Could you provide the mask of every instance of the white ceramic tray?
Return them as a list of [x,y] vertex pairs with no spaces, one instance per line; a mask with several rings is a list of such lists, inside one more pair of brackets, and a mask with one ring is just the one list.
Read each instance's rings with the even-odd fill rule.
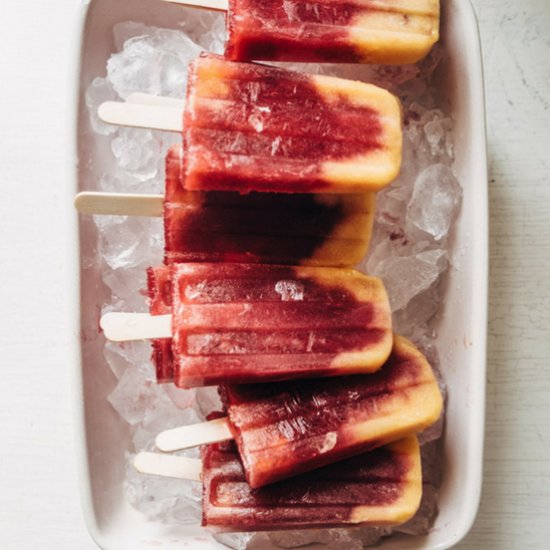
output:
[[[474,12],[468,0],[442,0],[443,12],[442,40],[448,56],[437,72],[438,98],[453,118],[456,155],[455,171],[464,189],[462,209],[457,225],[454,256],[459,259],[460,269],[451,268],[446,278],[444,310],[438,326],[438,349],[442,350],[444,374],[449,389],[445,445],[444,479],[439,498],[440,513],[429,536],[389,538],[378,547],[385,549],[441,549],[453,546],[467,533],[476,515],[481,487],[486,363],[487,263],[487,196],[485,118],[479,37]],[[82,502],[89,530],[100,547],[108,550],[177,549],[205,550],[223,547],[199,527],[163,525],[148,521],[125,501],[123,486],[127,464],[125,454],[130,445],[129,428],[106,400],[117,382],[102,356],[104,341],[98,330],[99,309],[108,298],[103,286],[98,268],[81,269],[80,317],[81,331],[79,345],[81,353],[80,371],[76,378],[77,410],[77,445],[79,454]],[[131,20],[153,25],[176,28],[182,14],[180,9],[154,0],[92,0],[82,16],[78,120],[76,139],[79,166],[75,191],[93,190],[106,162],[108,141],[88,131],[84,93],[93,78],[104,74],[106,62],[113,50],[112,27],[116,22]],[[91,224],[83,222],[80,228],[80,246],[82,252],[96,240]]]

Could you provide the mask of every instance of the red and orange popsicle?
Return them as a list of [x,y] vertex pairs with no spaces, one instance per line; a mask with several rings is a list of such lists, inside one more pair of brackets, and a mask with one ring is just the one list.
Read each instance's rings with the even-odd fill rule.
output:
[[296,194],[250,193],[245,195],[223,191],[201,192],[184,191],[182,183],[184,160],[181,147],[175,146],[169,150],[166,161],[166,188],[164,205],[165,259],[166,264],[178,262],[213,262],[264,263],[290,265],[338,266],[349,267],[359,262],[366,252],[371,235],[375,204],[375,193],[337,195],[331,194]]
[[253,489],[247,484],[237,452],[226,446],[212,445],[204,447],[202,452],[203,464],[202,476],[203,484],[203,525],[215,529],[256,531],[301,528],[337,527],[359,525],[383,526],[400,524],[411,518],[419,506],[422,489],[419,445],[415,437],[410,437],[365,454],[265,487]]
[[230,62],[216,56],[200,56],[190,65],[186,104],[183,126],[183,140],[186,157],[184,169],[184,187],[189,190],[234,190],[244,193],[252,191],[354,193],[377,190],[391,182],[399,173],[402,144],[400,102],[387,91],[366,83],[318,75],[308,75],[262,65]]
[[389,526],[403,523],[412,517],[418,508],[422,493],[422,476],[418,440],[413,436],[370,452],[302,475],[261,488],[252,489],[246,481],[240,460],[233,444],[215,444],[202,448],[202,460],[163,454],[142,452],[135,457],[134,464],[137,470],[143,473],[201,481],[203,487],[202,510],[202,525],[218,531],[255,531],[333,527],[370,526]]
[[416,62],[427,54],[439,37],[439,0],[229,0],[228,25],[229,36],[226,48],[226,57],[234,61],[264,60],[320,62],[400,64]]
[[225,53],[227,58],[235,61],[268,60],[282,61],[397,64],[412,63],[425,57],[439,37],[440,0],[201,0],[166,0],[172,2],[227,11],[228,38]]
[[385,90],[367,83],[319,75],[309,75],[257,64],[231,62],[214,55],[203,55],[190,64],[186,103],[184,110],[113,102],[101,104],[99,116],[108,123],[182,131],[186,158],[181,179],[186,190],[211,191],[310,193],[359,193],[379,190],[390,183],[399,174],[402,145],[401,108],[398,99]]
[[[155,344],[160,378],[165,378],[165,372],[172,372],[176,386],[187,387],[224,383],[254,382],[372,372],[378,369],[386,361],[392,346],[391,314],[387,296],[381,281],[351,269],[232,264],[174,264],[167,275],[163,267],[149,271],[152,319],[172,308],[171,324],[162,335],[172,339],[170,352],[168,340]],[[109,314],[102,319],[103,326],[107,328],[126,316]],[[135,326],[130,318],[130,331]]]

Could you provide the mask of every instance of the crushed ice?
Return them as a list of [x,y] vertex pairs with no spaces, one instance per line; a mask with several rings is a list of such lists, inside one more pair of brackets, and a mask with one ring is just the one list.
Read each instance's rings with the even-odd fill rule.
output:
[[[426,60],[411,66],[350,66],[286,64],[295,69],[367,80],[383,86],[400,96],[404,107],[405,128],[402,170],[398,180],[379,194],[374,230],[369,255],[359,266],[383,279],[390,294],[396,329],[416,342],[436,365],[437,357],[431,320],[437,314],[441,298],[438,284],[449,263],[453,221],[460,207],[461,189],[452,171],[453,149],[450,118],[436,106],[429,78],[442,54],[437,48]],[[118,23],[113,30],[116,50],[107,63],[107,77],[97,77],[90,84],[85,95],[91,130],[109,139],[113,162],[98,184],[104,191],[162,193],[164,186],[163,151],[180,140],[176,134],[112,127],[97,118],[97,108],[103,101],[128,98],[135,91],[183,99],[186,82],[187,65],[204,49],[222,54],[225,40],[225,21],[222,15],[200,10],[189,10],[183,20],[182,31],[155,28],[132,22]],[[157,385],[148,344],[141,342],[118,344],[107,342],[103,355],[119,382],[108,399],[124,420],[132,426],[134,450],[152,449],[155,435],[160,431],[178,425],[200,421],[212,410],[219,409],[220,402],[215,388],[181,390],[169,385]],[[102,310],[146,311],[144,269],[162,261],[162,219],[94,216],[98,234],[97,255],[103,266],[103,281],[112,291],[112,300]],[[167,523],[199,523],[201,514],[201,486],[192,482],[140,475],[129,464],[125,483],[127,499],[151,519]],[[284,549],[318,543],[329,549],[344,548],[352,550],[375,544],[393,531],[389,527],[297,531],[255,534],[219,534],[214,536],[228,547],[241,549],[260,547],[267,539]],[[422,435],[425,488],[421,507],[416,517],[396,530],[411,534],[427,532],[435,515],[440,459],[436,447],[443,428],[443,419]],[[282,282],[277,289],[283,300],[300,300],[301,291]],[[86,266],[93,263],[86,257]]]
[[304,287],[302,283],[290,280],[286,281],[282,280],[275,283],[275,289],[276,293],[280,295],[282,301],[302,301],[304,297]]

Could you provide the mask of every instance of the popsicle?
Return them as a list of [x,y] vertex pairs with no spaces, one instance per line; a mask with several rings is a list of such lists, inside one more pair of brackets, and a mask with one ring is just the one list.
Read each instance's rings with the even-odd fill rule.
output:
[[101,105],[98,112],[103,120],[111,123],[182,131],[186,158],[182,177],[185,190],[214,191],[312,193],[358,193],[378,190],[389,184],[399,174],[402,145],[401,108],[398,99],[385,90],[367,83],[319,75],[308,75],[263,65],[230,62],[216,55],[203,55],[190,64],[186,103],[183,112],[183,122],[178,121],[181,114],[179,109],[110,102]]
[[136,469],[144,473],[194,479],[200,476],[203,484],[202,525],[216,530],[231,531],[255,531],[303,528],[398,525],[410,519],[418,509],[422,492],[422,479],[419,446],[415,437],[409,437],[381,448],[300,476],[258,489],[251,489],[246,482],[238,455],[232,445],[210,445],[202,449],[202,465],[195,459],[150,453],[139,453],[135,460]]
[[248,482],[251,487],[260,487],[291,476],[318,468],[422,431],[438,419],[442,410],[442,396],[432,369],[424,356],[412,343],[402,337],[395,335],[392,353],[382,368],[373,374],[289,381],[268,384],[222,385],[220,391],[227,414],[226,418],[165,431],[157,437],[156,446],[163,451],[171,451],[222,440],[235,439]]
[[167,0],[174,3],[203,6],[208,8],[228,11],[227,19],[228,39],[226,46],[226,57],[235,61],[262,60],[397,64],[412,63],[425,57],[439,37],[440,0],[202,0]]
[[371,236],[375,205],[375,193],[336,195],[332,194],[287,194],[253,193],[243,195],[233,192],[194,192],[182,190],[181,183],[182,147],[174,146],[169,150],[166,160],[166,196],[83,192],[76,196],[75,205],[80,212],[88,214],[163,216],[165,237],[165,263],[184,262],[228,262],[349,267],[359,262],[366,252]]
[[183,388],[230,382],[253,382],[371,372],[380,368],[390,353],[393,340],[389,302],[381,281],[352,269],[278,266],[274,265],[185,263],[171,265],[172,315],[147,316],[143,314],[108,313],[101,318],[101,325],[109,339],[120,340],[173,337],[172,351],[175,364],[175,384]]
[[254,193],[243,195],[233,192],[192,192],[183,190],[181,176],[183,156],[181,147],[173,147],[166,157],[166,197],[164,207],[165,231],[165,263],[197,261],[218,262],[267,263],[288,265],[351,266],[359,262],[366,252],[371,235],[375,206],[375,193],[337,195],[323,194],[288,194]]

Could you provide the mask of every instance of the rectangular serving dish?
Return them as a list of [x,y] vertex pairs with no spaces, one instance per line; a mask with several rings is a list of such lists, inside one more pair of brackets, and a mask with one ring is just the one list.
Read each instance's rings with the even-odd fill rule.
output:
[[[442,41],[447,54],[436,75],[437,97],[454,122],[455,171],[464,191],[462,208],[456,228],[452,267],[446,275],[443,310],[437,325],[438,343],[448,389],[444,476],[439,498],[440,511],[432,531],[426,536],[402,536],[386,539],[377,547],[385,549],[442,549],[452,547],[468,532],[477,511],[481,487],[485,390],[488,255],[487,175],[483,83],[479,37],[473,8],[468,0],[442,0]],[[198,526],[167,526],[148,521],[125,501],[123,486],[131,438],[129,428],[106,400],[117,382],[102,355],[104,340],[98,329],[99,309],[109,298],[97,266],[84,266],[83,253],[96,238],[93,224],[81,219],[80,228],[80,275],[80,303],[75,318],[81,329],[74,351],[81,364],[75,379],[77,411],[77,443],[83,508],[90,533],[100,547],[107,550],[136,550],[153,548],[205,550],[224,547]],[[108,140],[89,131],[84,93],[93,78],[104,74],[107,59],[114,50],[112,27],[116,22],[131,20],[174,29],[182,15],[178,7],[162,4],[155,0],[92,0],[82,13],[81,42],[78,89],[78,120],[76,132],[76,151],[79,162],[75,191],[95,190],[108,157]]]

